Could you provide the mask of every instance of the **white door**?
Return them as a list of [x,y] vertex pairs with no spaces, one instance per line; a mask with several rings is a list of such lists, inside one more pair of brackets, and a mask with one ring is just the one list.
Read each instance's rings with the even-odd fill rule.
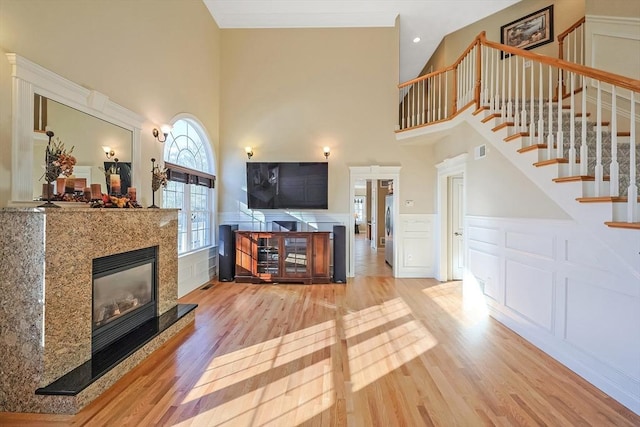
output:
[[449,259],[450,267],[450,280],[463,280],[464,257],[463,214],[463,206],[464,196],[463,179],[462,175],[457,175],[449,178],[449,222],[450,255]]

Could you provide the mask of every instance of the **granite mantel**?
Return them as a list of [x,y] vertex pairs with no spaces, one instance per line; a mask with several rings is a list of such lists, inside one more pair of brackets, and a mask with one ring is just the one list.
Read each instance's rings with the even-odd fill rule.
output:
[[[154,345],[146,346],[146,354],[138,355],[134,364],[131,360],[121,364],[126,367],[107,376],[108,381],[101,381],[89,387],[77,396],[69,397],[35,395],[35,390],[45,386],[91,359],[92,311],[92,262],[94,258],[158,245],[158,278],[157,311],[159,316],[177,306],[177,209],[7,208],[0,210],[0,355],[0,411],[74,413],[94,399],[154,349]],[[166,333],[173,336],[195,319],[192,311],[184,320]],[[168,339],[166,334],[156,341],[160,344]]]

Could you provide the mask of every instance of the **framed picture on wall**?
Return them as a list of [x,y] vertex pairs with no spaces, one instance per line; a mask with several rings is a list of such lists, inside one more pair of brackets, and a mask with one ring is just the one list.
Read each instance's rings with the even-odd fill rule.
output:
[[[513,47],[530,50],[553,41],[553,4],[547,7],[520,18],[505,25],[501,26],[500,43]],[[505,54],[505,58],[511,55]]]

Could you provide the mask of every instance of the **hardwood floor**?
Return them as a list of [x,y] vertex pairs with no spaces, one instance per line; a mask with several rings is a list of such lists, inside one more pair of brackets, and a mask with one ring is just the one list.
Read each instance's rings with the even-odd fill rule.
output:
[[355,235],[354,245],[355,251],[355,276],[365,276],[388,277],[392,277],[393,273],[392,269],[389,265],[385,263],[384,256],[384,247],[380,248],[377,250],[371,249],[371,241],[366,239],[366,234],[360,233]]
[[394,279],[387,276],[359,275],[344,285],[261,285],[214,282],[211,288],[192,292],[180,301],[199,304],[195,325],[174,338],[76,416],[66,416],[0,413],[0,425],[181,426],[475,426],[491,425],[506,426],[640,426],[640,418],[491,318],[471,285],[456,282],[442,283],[428,279]]

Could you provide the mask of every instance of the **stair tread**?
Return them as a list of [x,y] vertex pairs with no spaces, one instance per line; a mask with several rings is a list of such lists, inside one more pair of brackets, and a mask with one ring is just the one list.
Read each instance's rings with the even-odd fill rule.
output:
[[640,222],[618,222],[612,221],[610,222],[605,222],[606,225],[613,228],[618,228],[633,229],[640,230]]
[[[629,199],[626,197],[599,196],[601,197],[585,197],[577,198],[576,200],[582,203],[626,203]],[[638,199],[640,203],[640,196]]]
[[557,159],[553,159],[537,162],[533,164],[533,165],[537,167],[544,166],[561,163],[568,163],[568,160],[563,158],[555,158]]
[[[576,176],[560,177],[553,179],[554,182],[560,183],[567,182],[588,181],[595,181],[595,176],[587,175],[580,175]],[[608,176],[604,176],[602,181],[610,181],[610,177]]]

